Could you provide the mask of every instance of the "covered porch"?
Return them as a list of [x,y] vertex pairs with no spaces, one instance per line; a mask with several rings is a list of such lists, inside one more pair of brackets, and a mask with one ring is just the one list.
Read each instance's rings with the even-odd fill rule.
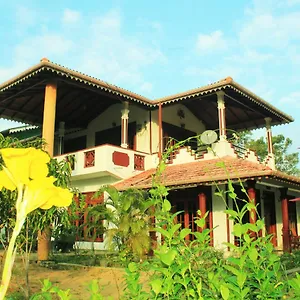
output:
[[[300,204],[288,200],[300,196],[300,181],[298,177],[290,176],[265,166],[238,158],[224,157],[176,165],[168,165],[162,175],[162,183],[170,189],[168,198],[173,207],[173,211],[183,211],[179,215],[177,221],[182,224],[182,228],[189,228],[193,231],[199,230],[193,221],[199,209],[203,216],[207,211],[206,227],[212,230],[211,237],[211,243],[215,248],[226,250],[224,243],[228,242],[239,245],[239,241],[232,233],[234,223],[224,211],[230,209],[237,211],[248,201],[256,204],[257,209],[245,215],[243,222],[254,223],[259,217],[265,221],[265,228],[260,234],[265,235],[269,234],[273,235],[272,242],[275,249],[289,252],[295,246],[291,242],[294,236],[298,236],[300,229]],[[150,170],[116,184],[116,188],[122,190],[132,187],[147,189],[151,187],[152,177],[156,170]],[[237,201],[233,201],[226,192],[229,179],[233,185],[237,196]],[[223,191],[223,198],[215,193]],[[241,185],[245,188],[246,193],[242,192]]]

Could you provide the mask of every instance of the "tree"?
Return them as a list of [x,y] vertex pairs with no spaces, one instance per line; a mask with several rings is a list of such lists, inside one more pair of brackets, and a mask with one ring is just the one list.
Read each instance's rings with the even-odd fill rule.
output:
[[[288,174],[298,176],[300,172],[298,165],[299,161],[299,155],[297,152],[291,153],[289,151],[292,144],[292,139],[288,138],[281,134],[273,136],[272,140],[276,167],[278,170]],[[268,154],[268,149],[266,139],[263,137],[256,139],[253,138],[253,134],[248,131],[240,134],[239,137],[239,143],[245,147],[255,151],[262,162],[266,158]]]
[[108,228],[106,232],[107,240],[108,244],[112,246],[115,250],[117,248],[120,252],[121,256],[128,257],[137,255],[137,256],[141,257],[149,250],[150,242],[149,232],[151,227],[151,207],[153,206],[153,202],[148,197],[147,193],[143,191],[134,189],[129,189],[120,193],[113,187],[107,186],[99,190],[98,194],[106,193],[110,196],[104,203],[107,209],[105,216],[108,223]]

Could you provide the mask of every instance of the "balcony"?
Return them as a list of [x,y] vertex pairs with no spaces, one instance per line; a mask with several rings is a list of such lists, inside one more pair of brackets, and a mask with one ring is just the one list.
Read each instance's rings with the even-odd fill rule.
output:
[[110,176],[120,179],[124,179],[137,174],[143,171],[147,168],[151,167],[152,163],[151,155],[144,153],[108,144],[104,144],[99,146],[57,156],[55,157],[60,161],[64,159],[70,162],[72,170],[72,176],[73,180],[95,178],[95,177]]

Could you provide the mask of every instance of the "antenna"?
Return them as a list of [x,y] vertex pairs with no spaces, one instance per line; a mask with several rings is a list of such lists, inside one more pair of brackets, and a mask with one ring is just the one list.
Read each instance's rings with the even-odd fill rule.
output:
[[204,131],[201,135],[200,138],[203,144],[210,145],[214,143],[217,139],[218,137],[216,132],[212,130],[208,130]]

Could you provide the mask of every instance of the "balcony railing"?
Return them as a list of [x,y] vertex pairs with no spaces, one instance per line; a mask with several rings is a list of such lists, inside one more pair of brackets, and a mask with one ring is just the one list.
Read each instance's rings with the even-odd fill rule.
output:
[[241,146],[236,144],[232,144],[233,147],[238,157],[243,158],[244,158],[246,153],[247,153],[247,149]]
[[56,158],[60,160],[64,159],[70,162],[72,170],[72,176],[90,175],[93,173],[97,173],[100,177],[102,173],[110,173],[122,178],[134,175],[136,171],[141,171],[145,170],[146,158],[149,154],[134,151],[130,149],[123,148],[112,145],[106,144],[103,145],[58,156]]

